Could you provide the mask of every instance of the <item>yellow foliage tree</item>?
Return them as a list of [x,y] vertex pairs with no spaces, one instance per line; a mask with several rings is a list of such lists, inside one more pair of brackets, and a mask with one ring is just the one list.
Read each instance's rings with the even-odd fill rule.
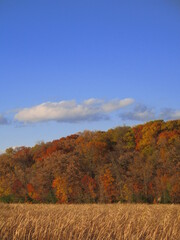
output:
[[9,186],[7,186],[7,180],[5,178],[1,177],[0,180],[0,197],[9,195],[11,192],[11,190]]
[[68,202],[68,198],[67,183],[66,179],[63,177],[59,176],[55,178],[52,184],[52,186],[55,190],[56,192],[56,196],[58,200],[59,203],[66,203]]

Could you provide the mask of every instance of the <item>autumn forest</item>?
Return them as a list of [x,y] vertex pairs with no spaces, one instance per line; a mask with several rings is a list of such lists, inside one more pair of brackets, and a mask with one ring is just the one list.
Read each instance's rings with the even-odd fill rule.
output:
[[125,126],[112,129],[105,131],[86,131],[53,141],[46,143],[41,142],[33,147],[26,147],[10,148],[4,153],[0,155],[0,201],[10,203],[10,202],[49,203],[114,203],[118,202],[127,203],[180,203],[180,120],[170,121],[157,120],[132,127]]

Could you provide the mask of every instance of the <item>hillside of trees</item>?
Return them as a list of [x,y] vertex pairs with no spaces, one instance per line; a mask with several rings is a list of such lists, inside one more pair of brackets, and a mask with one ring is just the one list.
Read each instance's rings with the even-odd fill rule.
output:
[[7,202],[52,203],[112,203],[116,202],[155,203],[180,203],[180,120],[170,121],[157,120],[133,127],[124,126],[111,129],[106,132],[100,131],[86,131],[50,142],[37,144],[33,147],[20,147],[15,149],[11,148],[7,149],[5,153],[0,155],[0,201]]

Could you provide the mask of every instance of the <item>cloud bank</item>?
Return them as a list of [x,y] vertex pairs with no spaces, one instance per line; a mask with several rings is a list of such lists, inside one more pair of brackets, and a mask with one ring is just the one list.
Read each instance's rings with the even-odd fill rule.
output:
[[164,109],[162,112],[161,112],[159,116],[160,116],[160,118],[167,120],[180,119],[180,110],[176,110],[169,108]]
[[167,120],[179,120],[180,118],[180,110],[174,110],[170,108],[167,108],[163,110],[159,113],[155,112],[155,110],[154,109],[141,104],[137,105],[136,106],[133,110],[132,110],[128,112],[125,112],[119,115],[119,116],[122,120],[137,121],[143,122],[160,119]]
[[3,125],[8,124],[8,120],[2,115],[0,113],[0,125]]
[[120,118],[123,120],[140,121],[147,121],[154,120],[156,118],[155,115],[154,110],[152,108],[148,108],[147,106],[139,104],[140,105],[136,105],[136,107],[131,111],[122,113],[121,115],[120,113]]
[[15,120],[26,123],[32,123],[49,121],[66,122],[72,123],[76,122],[87,121],[97,121],[103,119],[109,119],[109,114],[122,108],[132,104],[135,101],[131,98],[126,98],[121,100],[117,99],[106,101],[99,99],[92,98],[86,100],[79,104],[75,100],[69,101],[52,102],[48,102],[28,108],[21,109],[15,116]]

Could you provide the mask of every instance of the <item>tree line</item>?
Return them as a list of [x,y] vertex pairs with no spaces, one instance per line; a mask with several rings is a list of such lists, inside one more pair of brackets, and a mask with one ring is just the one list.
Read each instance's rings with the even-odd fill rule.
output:
[[180,203],[180,120],[168,121],[158,120],[131,127],[125,126],[112,129],[105,131],[86,131],[50,142],[37,144],[33,147],[28,147],[8,148],[5,153],[0,155],[0,201],[7,202],[53,203],[113,203],[117,202],[140,203]]

